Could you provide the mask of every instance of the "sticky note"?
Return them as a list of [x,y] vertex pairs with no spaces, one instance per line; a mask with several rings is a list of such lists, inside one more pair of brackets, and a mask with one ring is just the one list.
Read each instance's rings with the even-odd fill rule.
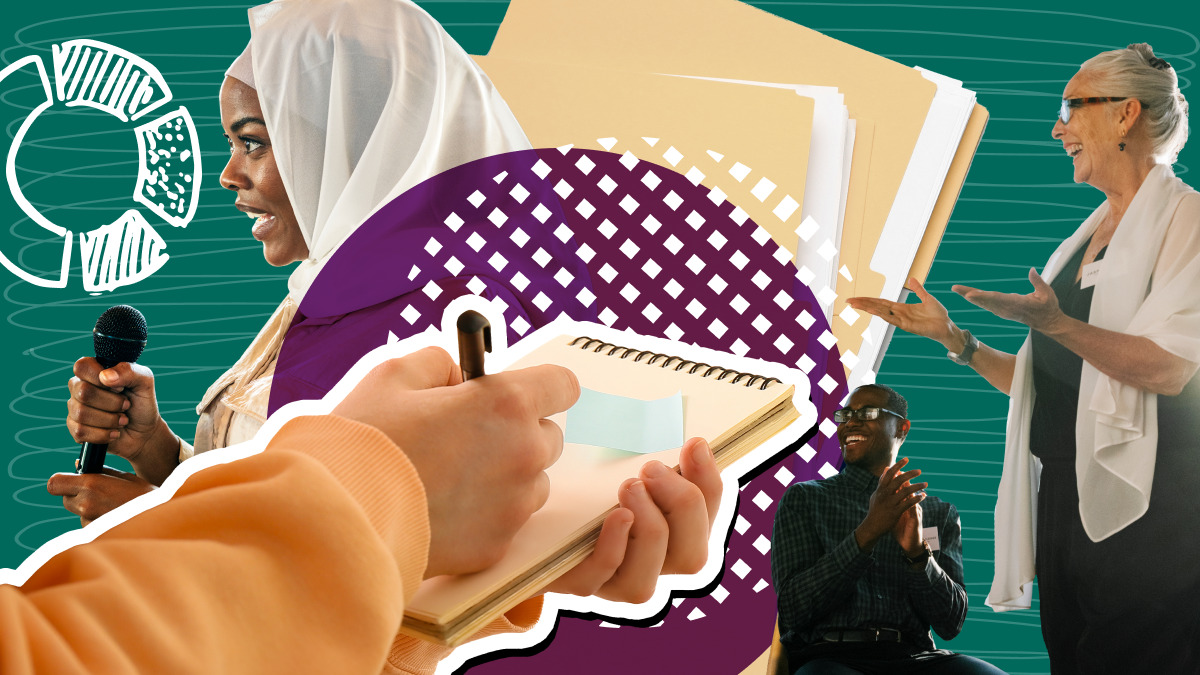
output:
[[664,451],[682,446],[684,441],[682,392],[677,392],[671,396],[656,400],[647,401],[599,392],[583,388],[579,400],[567,412],[565,442],[605,447],[642,454]]

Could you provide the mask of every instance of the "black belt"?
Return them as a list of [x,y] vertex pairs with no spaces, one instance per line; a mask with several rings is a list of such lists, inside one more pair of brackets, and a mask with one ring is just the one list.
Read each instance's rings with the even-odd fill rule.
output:
[[888,628],[868,629],[835,629],[822,631],[819,636],[822,642],[829,643],[864,642],[879,642],[902,643],[902,636],[900,630]]

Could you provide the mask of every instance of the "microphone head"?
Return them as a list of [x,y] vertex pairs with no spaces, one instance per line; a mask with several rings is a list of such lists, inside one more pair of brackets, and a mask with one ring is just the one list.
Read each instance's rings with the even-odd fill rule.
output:
[[121,362],[135,363],[145,348],[148,335],[147,325],[144,316],[136,309],[127,305],[118,305],[106,310],[99,318],[93,332],[95,353],[97,359],[104,367],[109,368]]

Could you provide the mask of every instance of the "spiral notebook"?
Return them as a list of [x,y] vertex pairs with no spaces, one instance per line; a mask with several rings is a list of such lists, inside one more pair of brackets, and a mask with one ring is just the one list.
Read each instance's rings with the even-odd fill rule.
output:
[[[578,564],[593,550],[603,519],[617,507],[617,489],[625,479],[636,476],[642,464],[655,459],[677,469],[681,447],[643,455],[567,442],[560,460],[548,470],[552,487],[548,501],[519,531],[504,559],[478,574],[428,578],[407,604],[401,632],[441,644],[455,646]],[[791,399],[795,388],[776,379],[685,360],[661,353],[633,349],[585,337],[561,336],[545,343],[507,369],[512,370],[543,364],[556,364],[573,370],[583,388],[652,402],[682,392],[685,437],[706,437],[722,470],[800,417]],[[566,412],[549,418],[565,429]]]

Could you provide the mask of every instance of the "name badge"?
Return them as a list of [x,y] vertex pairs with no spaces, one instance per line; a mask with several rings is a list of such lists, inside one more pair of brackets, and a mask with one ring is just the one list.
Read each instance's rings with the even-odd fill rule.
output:
[[936,551],[940,550],[938,531],[937,527],[922,528],[922,535],[932,551]]
[[1081,279],[1081,289],[1085,289],[1094,286],[1099,277],[1104,260],[1100,260],[1084,266]]

